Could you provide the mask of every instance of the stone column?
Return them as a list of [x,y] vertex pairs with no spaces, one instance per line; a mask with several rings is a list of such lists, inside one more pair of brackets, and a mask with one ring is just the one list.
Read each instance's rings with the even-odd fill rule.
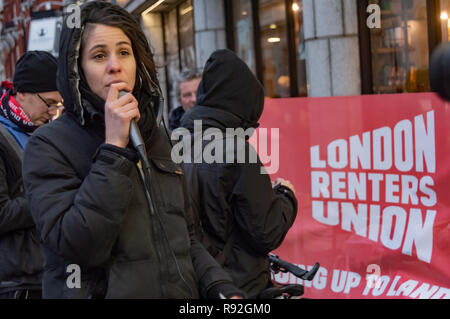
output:
[[357,8],[357,0],[303,0],[304,32],[305,32],[306,48],[307,79],[309,84],[308,97],[360,95],[361,87]]
[[196,55],[196,63],[198,68],[203,68],[209,56],[216,50],[226,48],[225,12],[223,0],[193,0],[194,12],[195,41]]

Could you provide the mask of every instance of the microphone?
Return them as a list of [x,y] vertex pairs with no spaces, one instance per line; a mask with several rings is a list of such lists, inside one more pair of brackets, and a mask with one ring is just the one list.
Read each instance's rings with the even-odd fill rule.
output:
[[[143,145],[144,145],[144,142],[137,124],[135,120],[136,119],[132,119],[130,123],[130,139],[132,142],[133,146],[137,149]],[[129,92],[124,90],[120,90],[122,91],[119,91],[118,98],[120,98]]]
[[[132,119],[130,123],[130,139],[134,147],[138,153],[141,159],[141,160],[146,168],[149,167],[149,163],[145,146],[143,139],[138,126],[135,120],[136,119]],[[118,95],[118,99],[119,98],[123,96],[128,93],[128,92],[124,90],[120,90]]]

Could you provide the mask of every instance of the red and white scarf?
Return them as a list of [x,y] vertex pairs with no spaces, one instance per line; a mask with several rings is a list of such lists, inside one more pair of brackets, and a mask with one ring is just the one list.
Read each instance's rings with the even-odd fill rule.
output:
[[13,95],[13,83],[6,81],[2,81],[0,87],[0,92],[1,96],[0,101],[0,106],[1,114],[7,119],[15,124],[23,131],[27,133],[31,133],[39,126],[31,122],[29,118]]

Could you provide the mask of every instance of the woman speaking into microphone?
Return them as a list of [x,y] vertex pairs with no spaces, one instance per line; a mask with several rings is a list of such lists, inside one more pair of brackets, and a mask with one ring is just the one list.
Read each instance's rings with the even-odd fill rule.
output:
[[[38,131],[29,140],[24,157],[23,172],[24,182],[32,213],[41,237],[41,247],[45,260],[43,280],[43,298],[195,298],[244,297],[243,293],[233,285],[230,278],[197,241],[198,219],[193,216],[182,168],[173,163],[170,156],[171,146],[165,127],[158,122],[157,116],[160,105],[160,92],[152,54],[144,34],[135,18],[119,6],[100,1],[87,2],[81,9],[81,26],[70,28],[64,23],[60,41],[57,85],[64,99],[65,115]],[[130,143],[130,123],[133,118],[137,123],[147,151],[145,164]],[[73,269],[79,269],[79,278],[74,278]],[[119,98],[119,91],[128,91]]]

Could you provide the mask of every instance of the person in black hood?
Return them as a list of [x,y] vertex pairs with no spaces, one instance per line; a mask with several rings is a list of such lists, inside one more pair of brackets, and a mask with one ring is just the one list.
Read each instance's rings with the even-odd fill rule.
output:
[[[24,183],[32,214],[39,231],[44,259],[43,298],[185,298],[246,296],[232,284],[229,276],[197,240],[198,228],[193,217],[182,168],[170,160],[171,144],[164,126],[160,124],[160,93],[152,55],[144,34],[135,18],[120,6],[101,1],[91,1],[81,7],[81,27],[71,27],[65,21],[61,34],[58,67],[57,84],[65,102],[65,113],[56,121],[36,131],[29,141],[25,151],[23,169]],[[148,151],[149,167],[142,168],[138,155],[129,142],[129,129],[132,118],[136,120]],[[120,90],[129,91],[118,99]]]
[[[197,160],[199,154],[193,153],[189,161],[185,160],[184,166],[189,187],[204,230],[202,241],[210,252],[231,276],[236,284],[252,298],[256,298],[260,292],[271,286],[270,271],[267,254],[279,246],[293,223],[297,213],[297,202],[292,185],[283,179],[277,179],[274,189],[267,174],[262,174],[263,166],[255,151],[247,140],[249,135],[230,134],[230,129],[235,132],[251,132],[259,126],[258,121],[263,111],[264,101],[264,92],[262,86],[244,62],[230,50],[218,50],[212,54],[206,63],[202,79],[198,89],[196,105],[182,117],[181,126],[191,132],[190,143],[198,143],[199,136],[196,132],[196,127],[200,122],[202,131],[202,151],[211,150],[222,144],[224,157],[212,163]],[[240,161],[241,152],[245,152],[243,157],[246,161]],[[211,129],[216,131],[209,136],[205,137]],[[228,142],[219,143],[221,139]],[[251,153],[256,160],[252,161]],[[210,147],[215,142],[216,147]],[[191,145],[190,149],[197,149]]]

